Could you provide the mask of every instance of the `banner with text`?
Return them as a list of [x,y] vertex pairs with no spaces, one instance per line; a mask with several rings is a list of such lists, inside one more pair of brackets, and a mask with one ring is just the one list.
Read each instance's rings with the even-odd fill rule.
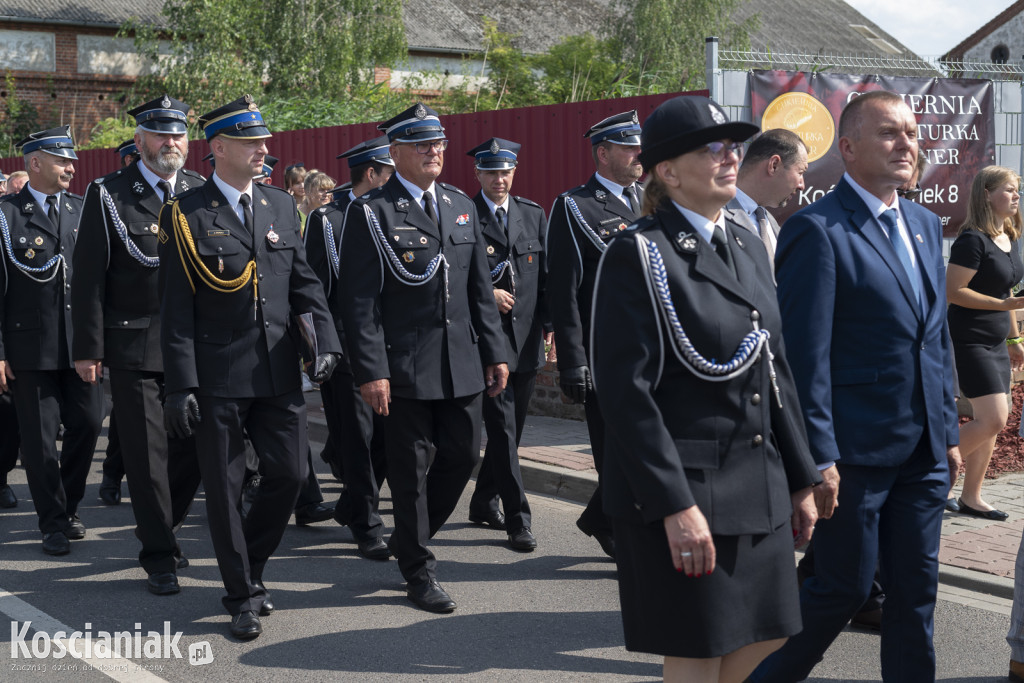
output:
[[873,90],[887,90],[900,94],[917,118],[919,143],[929,162],[919,183],[922,193],[916,201],[932,210],[941,218],[946,236],[954,236],[965,217],[970,186],[975,175],[980,169],[995,162],[993,87],[989,80],[930,78],[756,70],[749,75],[753,122],[763,129],[786,128],[798,134],[808,146],[809,167],[805,175],[805,188],[784,207],[772,210],[780,222],[797,210],[824,196],[841,178],[844,168],[838,145],[837,129],[841,111],[852,98]]

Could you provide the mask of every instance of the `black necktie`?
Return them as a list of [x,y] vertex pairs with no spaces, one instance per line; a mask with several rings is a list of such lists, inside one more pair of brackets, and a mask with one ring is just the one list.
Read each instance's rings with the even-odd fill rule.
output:
[[244,222],[244,227],[251,236],[254,230],[254,226],[253,215],[251,207],[251,198],[246,194],[241,194],[238,202],[243,206]]
[[495,211],[495,216],[499,225],[501,226],[507,238],[506,214],[506,210],[502,207],[497,207]]
[[639,214],[640,210],[639,202],[636,190],[635,184],[632,184],[627,187],[625,191],[631,203],[631,208],[634,213]]
[[59,231],[59,213],[57,209],[57,195],[47,195],[46,202],[48,206],[47,211],[47,215],[53,227]]
[[157,184],[158,187],[163,194],[163,201],[165,202],[173,197],[173,191],[168,181],[164,180],[160,180]]
[[715,252],[725,263],[734,276],[736,271],[728,245],[725,232],[722,228],[716,225],[712,235],[711,242],[715,247]]
[[434,209],[433,196],[430,192],[424,192],[423,196],[424,206],[424,210],[434,226],[439,226],[438,217]]

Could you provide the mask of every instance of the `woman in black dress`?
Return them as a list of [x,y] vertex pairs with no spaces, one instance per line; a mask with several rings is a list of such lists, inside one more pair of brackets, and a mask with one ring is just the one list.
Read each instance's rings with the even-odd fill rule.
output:
[[1009,516],[985,502],[981,496],[981,487],[994,447],[996,436],[1004,428],[1008,415],[1007,393],[1010,386],[1011,370],[1024,368],[1024,356],[1015,311],[1024,307],[1024,297],[1011,296],[1011,288],[1024,277],[1024,266],[1015,242],[1021,236],[1022,222],[1019,206],[1020,177],[1010,168],[990,166],[981,170],[973,181],[966,219],[951,249],[947,274],[948,320],[962,395],[970,399],[975,419],[960,428],[960,447],[965,467],[965,477],[959,504],[948,506],[962,513],[994,520],[1004,520]]
[[779,311],[767,254],[758,237],[732,221],[722,209],[733,196],[742,143],[758,130],[751,124],[728,121],[722,109],[708,98],[684,96],[664,102],[643,124],[641,161],[649,176],[642,205],[645,217],[610,243],[599,266],[593,308],[592,366],[595,389],[606,414],[605,511],[612,517],[626,648],[663,655],[666,681],[740,681],[801,627],[793,549],[810,538],[817,515],[809,487],[821,480],[809,452],[796,391],[784,352]]

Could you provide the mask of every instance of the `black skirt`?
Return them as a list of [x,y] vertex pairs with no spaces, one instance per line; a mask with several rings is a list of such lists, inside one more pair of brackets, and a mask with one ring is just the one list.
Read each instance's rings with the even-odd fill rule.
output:
[[700,578],[690,578],[674,569],[663,524],[641,525],[613,520],[621,608],[627,650],[651,653],[669,657],[710,658],[722,656],[752,643],[792,636],[802,630],[791,525],[785,524],[769,535],[713,536],[717,557],[714,572]]
[[1005,394],[1010,390],[1011,370],[1008,349],[1001,334],[993,344],[954,344],[953,348],[959,384],[962,395],[969,398],[974,398],[995,394]]

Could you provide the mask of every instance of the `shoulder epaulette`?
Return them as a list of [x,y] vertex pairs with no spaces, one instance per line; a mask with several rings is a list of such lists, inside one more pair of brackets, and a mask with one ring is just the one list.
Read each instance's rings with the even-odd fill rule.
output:
[[656,225],[657,221],[654,215],[648,215],[640,218],[635,222],[628,226],[627,231],[644,231]]
[[540,205],[533,201],[529,199],[519,196],[515,196],[513,197],[517,202],[543,209]]
[[200,179],[204,182],[208,179],[201,174],[195,171],[188,169],[182,168],[180,172],[188,176]]
[[458,193],[468,198],[468,195],[462,190],[456,186],[441,182],[438,183],[438,185],[447,190],[453,191]]
[[573,194],[585,188],[585,185],[580,185],[565,191],[559,195],[560,198]]
[[271,190],[276,191],[286,195],[291,196],[287,191],[282,188],[273,185],[269,185],[263,184],[260,189]]
[[92,183],[99,185],[118,177],[123,173],[125,169],[123,168],[115,171],[104,176],[95,179]]
[[83,199],[83,196],[78,194],[73,193],[69,191],[65,191],[66,196],[78,199]]

